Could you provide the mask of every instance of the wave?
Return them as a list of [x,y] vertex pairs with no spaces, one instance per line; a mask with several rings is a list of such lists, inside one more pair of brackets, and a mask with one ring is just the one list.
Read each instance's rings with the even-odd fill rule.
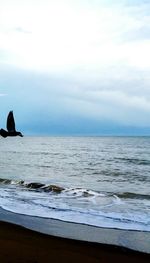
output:
[[[118,193],[102,192],[76,187],[64,187],[57,185],[46,184],[41,182],[28,182],[21,180],[15,180],[0,178],[0,205],[3,209],[17,213],[47,218],[53,218],[72,222],[81,223],[103,227],[126,229],[135,229],[145,231],[150,231],[149,212],[143,206],[145,202],[148,208],[149,204],[150,196],[127,192]],[[129,205],[135,203],[135,207]],[[143,199],[147,199],[143,203]],[[137,204],[139,205],[139,210],[138,208]]]
[[42,190],[46,192],[54,192],[58,193],[63,192],[61,191],[65,190],[65,188],[55,185],[47,185],[42,183],[36,182],[32,182],[28,183],[23,180],[15,181],[15,180],[0,178],[0,184],[11,184],[25,187],[29,189],[37,190],[39,190],[37,189]]
[[61,186],[49,184],[46,184],[38,182],[26,182],[23,180],[18,180],[20,181],[15,180],[0,178],[0,185],[14,185],[26,188],[26,189],[38,191],[45,192],[52,192],[56,194],[62,193],[62,192],[68,195],[69,196],[87,197],[96,196],[105,196],[105,194],[90,190],[81,188],[80,187],[74,188],[65,188]]
[[115,160],[119,160],[125,162],[134,164],[139,165],[150,165],[150,160],[143,159],[133,158],[115,158]]
[[128,199],[139,199],[144,200],[142,199],[150,200],[150,195],[144,194],[140,194],[128,192],[124,192],[124,193],[117,194],[117,195],[119,198]]
[[97,196],[113,197],[116,199],[131,199],[146,200],[150,200],[150,195],[131,192],[106,192],[101,192],[88,189],[80,188],[81,187],[71,188],[66,188],[58,185],[50,184],[46,184],[39,182],[26,182],[23,180],[18,180],[20,181],[10,179],[0,178],[0,185],[15,185],[19,187],[23,187],[27,189],[28,190],[38,191],[45,192],[51,192],[56,194],[65,193],[70,196],[87,197],[99,197]]
[[57,219],[70,222],[86,224],[95,226],[99,227],[103,227],[133,230],[150,231],[150,225],[149,218],[148,214],[144,213],[135,213],[131,212],[125,213],[121,211],[112,210],[100,209],[103,207],[99,207],[95,210],[93,206],[77,206],[77,202],[76,204],[68,202],[68,196],[65,198],[61,196],[59,199],[55,198],[54,195],[46,196],[39,196],[37,192],[36,193],[30,191],[28,195],[22,191],[20,191],[14,194],[13,195],[14,191],[7,191],[6,188],[0,196],[0,206],[4,209],[16,213],[32,216]]

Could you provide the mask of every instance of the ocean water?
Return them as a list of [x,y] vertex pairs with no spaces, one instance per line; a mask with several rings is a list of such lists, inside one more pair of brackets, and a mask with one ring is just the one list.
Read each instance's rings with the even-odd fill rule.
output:
[[17,213],[47,218],[51,218],[103,227],[123,229],[130,229],[146,231],[150,231],[150,137],[22,137],[0,139],[0,206],[4,209]]

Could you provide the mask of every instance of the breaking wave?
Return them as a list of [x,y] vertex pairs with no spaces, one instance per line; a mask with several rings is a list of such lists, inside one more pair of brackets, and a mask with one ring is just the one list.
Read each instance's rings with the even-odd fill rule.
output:
[[63,193],[61,192],[66,193],[71,196],[77,196],[90,197],[105,196],[110,197],[112,196],[119,200],[120,199],[139,199],[144,200],[142,199],[149,200],[150,200],[150,195],[134,193],[131,192],[113,193],[100,192],[87,189],[79,188],[81,187],[73,188],[65,188],[61,186],[57,185],[40,183],[41,182],[26,182],[23,180],[18,180],[20,181],[10,179],[0,178],[0,185],[16,185],[16,186],[25,188],[31,190],[39,191],[44,192],[52,192],[56,194]]

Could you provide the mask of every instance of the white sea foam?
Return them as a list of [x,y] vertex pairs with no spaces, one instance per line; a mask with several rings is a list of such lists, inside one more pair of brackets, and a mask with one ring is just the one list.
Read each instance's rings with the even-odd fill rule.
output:
[[33,191],[29,191],[25,189],[19,189],[12,186],[9,188],[1,187],[0,196],[0,203],[2,208],[16,213],[24,214],[34,216],[57,219],[68,221],[72,222],[81,223],[92,225],[100,227],[106,227],[124,229],[130,229],[146,231],[150,231],[150,223],[148,215],[146,212],[141,215],[137,211],[132,214],[128,211],[123,212],[120,208],[122,205],[120,199],[115,196],[107,196],[103,194],[95,197],[97,205],[91,206],[91,197],[82,197],[81,194],[74,196],[74,194],[71,195],[73,189],[65,191],[61,194],[57,195],[53,193],[46,193]]

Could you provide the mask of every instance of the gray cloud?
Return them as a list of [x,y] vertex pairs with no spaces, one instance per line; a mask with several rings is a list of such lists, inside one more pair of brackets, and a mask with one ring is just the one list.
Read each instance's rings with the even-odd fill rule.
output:
[[[39,74],[34,72],[24,71],[17,69],[3,72],[0,73],[0,85],[1,87],[3,82],[3,90],[10,95],[1,104],[1,109],[7,113],[8,110],[13,109],[17,112],[20,125],[24,125],[28,122],[28,126],[32,126],[35,122],[40,124],[47,129],[47,119],[51,124],[53,123],[57,127],[68,119],[76,120],[76,125],[81,120],[89,120],[89,126],[93,121],[98,123],[104,121],[109,123],[113,122],[119,125],[134,125],[138,127],[149,126],[150,108],[150,89],[144,83],[144,78],[140,83],[133,80],[130,83],[130,79],[123,85],[123,79],[117,81],[113,88],[111,85],[112,79],[106,85],[104,76],[98,81],[97,86],[93,88],[92,83],[84,81],[84,87],[80,79],[74,78],[69,79],[69,76],[66,75],[62,77],[44,74]],[[137,71],[137,79],[140,78]],[[6,76],[9,75],[9,80]],[[137,84],[140,85],[136,88]],[[142,88],[143,85],[145,89]]]

